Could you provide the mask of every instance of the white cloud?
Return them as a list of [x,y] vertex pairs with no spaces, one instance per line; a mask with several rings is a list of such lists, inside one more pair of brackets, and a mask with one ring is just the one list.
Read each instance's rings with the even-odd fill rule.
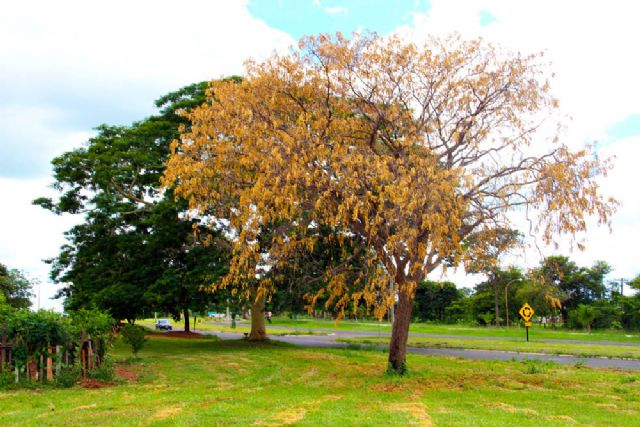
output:
[[64,242],[63,232],[78,222],[78,218],[67,216],[56,216],[40,207],[31,205],[31,201],[38,197],[54,196],[54,191],[46,187],[50,179],[26,180],[20,180],[0,178],[0,192],[5,202],[0,210],[0,262],[11,268],[15,268],[26,271],[29,277],[36,279],[41,282],[40,288],[41,294],[40,300],[42,308],[55,308],[60,310],[61,302],[48,299],[53,296],[59,287],[49,282],[48,278],[49,266],[44,263],[44,259],[55,257],[58,253],[59,248]]
[[0,159],[0,177],[43,175],[49,171],[49,163],[52,158],[68,150],[78,147],[91,136],[93,132],[60,128],[65,119],[64,111],[35,105],[30,106],[10,105],[8,106],[0,106],[0,129],[3,136],[3,155]]
[[52,157],[80,145],[92,134],[91,128],[101,123],[127,124],[153,112],[153,99],[187,84],[242,73],[244,61],[251,57],[260,60],[275,51],[285,51],[295,41],[287,34],[272,28],[248,13],[245,0],[187,0],[180,2],[166,0],[104,1],[62,0],[54,2],[31,0],[3,3],[0,15],[0,133],[4,136],[0,141],[0,193],[4,201],[0,214],[0,261],[10,267],[22,269],[30,276],[41,280],[41,306],[60,308],[60,303],[47,300],[57,289],[47,281],[49,267],[41,260],[55,256],[64,240],[63,233],[79,219],[57,216],[31,204],[33,198],[54,194],[47,186],[53,179],[45,177]]
[[[481,37],[515,52],[529,54],[543,51],[556,75],[552,82],[553,93],[559,98],[562,112],[569,117],[561,140],[574,148],[582,148],[586,142],[601,141],[610,142],[599,152],[602,157],[616,156],[615,167],[608,178],[601,180],[603,194],[616,196],[623,204],[613,219],[613,234],[605,227],[592,226],[586,236],[587,249],[583,252],[575,251],[569,255],[581,265],[589,265],[596,260],[605,260],[614,266],[613,277],[632,277],[640,273],[635,247],[640,237],[640,199],[637,195],[637,160],[640,154],[640,136],[612,142],[606,131],[610,126],[628,116],[640,112],[640,81],[637,77],[640,59],[636,54],[640,31],[637,20],[640,15],[640,3],[627,1],[563,1],[545,0],[518,2],[503,0],[433,0],[428,12],[415,15],[412,25],[400,27],[398,33],[409,39],[419,41],[431,35],[442,36],[457,32],[466,38]],[[534,247],[522,254],[512,257],[507,261],[531,268],[538,263],[541,257],[557,252],[550,248],[542,248],[542,254]],[[488,12],[497,20],[486,26],[480,26],[480,14],[483,10]],[[569,254],[569,243],[563,240],[558,253]]]
[[5,41],[0,51],[4,58],[11,58],[9,71],[37,73],[45,79],[49,75],[89,83],[99,92],[101,84],[117,82],[123,86],[139,81],[152,82],[160,86],[172,88],[198,80],[211,79],[242,71],[242,64],[250,56],[263,57],[278,49],[284,49],[293,42],[289,35],[269,27],[263,22],[251,16],[246,9],[246,1],[219,1],[197,0],[178,2],[163,0],[138,0],[134,2],[119,0],[92,2],[77,0],[63,0],[56,2],[25,0],[4,8],[0,21],[0,36]]
[[[599,1],[568,1],[560,2],[549,0],[518,2],[499,0],[464,0],[456,1],[434,0],[426,13],[415,15],[413,25],[399,29],[400,33],[418,40],[432,34],[445,35],[455,31],[468,38],[482,37],[514,51],[528,54],[544,51],[546,59],[550,60],[556,76],[553,88],[556,95],[560,99],[562,110],[572,118],[568,135],[577,147],[586,140],[602,139],[608,126],[635,112],[640,112],[640,82],[637,78],[638,58],[635,54],[636,42],[640,37],[640,27],[636,22],[640,12],[640,2],[613,1],[604,3]],[[486,26],[480,26],[479,12],[483,10],[488,11],[498,20]]]
[[283,51],[293,44],[293,39],[285,33],[271,28],[248,13],[245,1],[216,1],[194,0],[177,3],[167,0],[111,1],[89,2],[78,0],[63,0],[56,2],[25,0],[4,5],[0,18],[0,57],[4,58],[0,72],[0,133],[11,136],[0,141],[0,148],[15,149],[15,163],[24,163],[24,156],[37,154],[31,167],[35,171],[46,171],[49,160],[46,156],[66,150],[78,139],[72,135],[85,134],[101,123],[124,124],[141,119],[153,112],[153,100],[170,91],[197,81],[213,79],[233,74],[242,74],[244,61],[251,57],[261,59],[276,51]]

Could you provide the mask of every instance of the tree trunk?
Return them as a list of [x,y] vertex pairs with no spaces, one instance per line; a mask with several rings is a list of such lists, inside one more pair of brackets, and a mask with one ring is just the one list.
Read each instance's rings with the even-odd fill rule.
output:
[[493,285],[494,291],[495,314],[495,326],[500,326],[500,315],[499,302],[498,285],[497,281],[494,277]]
[[567,306],[563,306],[560,311],[560,312],[562,319],[563,325],[565,325],[565,327],[568,323],[568,311],[566,307]]
[[251,330],[249,336],[249,340],[254,341],[261,341],[266,339],[266,331],[264,311],[265,306],[265,302],[264,298],[260,297],[253,301],[252,305],[251,314]]
[[189,311],[187,307],[184,307],[183,311],[184,323],[184,331],[186,332],[190,332],[190,322]]
[[412,312],[413,304],[413,295],[408,295],[405,289],[399,292],[399,297],[395,313],[389,350],[389,364],[388,371],[403,375],[406,371],[406,359],[408,335]]

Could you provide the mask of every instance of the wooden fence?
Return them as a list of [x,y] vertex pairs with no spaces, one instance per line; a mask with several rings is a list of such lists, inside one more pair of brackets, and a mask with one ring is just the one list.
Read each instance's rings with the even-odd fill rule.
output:
[[13,346],[9,343],[0,342],[0,372],[11,364],[12,360],[12,350]]

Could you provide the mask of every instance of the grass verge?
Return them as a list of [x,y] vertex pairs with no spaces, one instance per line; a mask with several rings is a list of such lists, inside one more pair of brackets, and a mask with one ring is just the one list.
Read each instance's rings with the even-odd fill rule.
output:
[[305,349],[272,342],[254,344],[243,341],[221,341],[213,339],[169,339],[152,336],[137,359],[128,358],[129,352],[120,342],[116,345],[115,358],[137,375],[120,385],[97,389],[85,388],[28,390],[0,392],[0,410],[3,425],[21,426],[62,425],[125,426],[242,426],[246,425],[375,426],[437,425],[442,426],[563,426],[574,425],[611,426],[637,426],[640,420],[640,377],[635,373],[615,370],[568,367],[534,361],[511,362],[479,361],[408,355],[409,374],[405,378],[385,375],[386,355],[379,352],[348,349]]
[[[464,349],[475,349],[499,351],[525,352],[549,354],[575,355],[582,357],[610,357],[636,359],[640,359],[640,346],[618,346],[591,344],[587,342],[583,343],[556,343],[531,341],[527,342],[523,339],[515,340],[508,340],[502,339],[498,340],[463,338],[448,338],[409,337],[408,345],[414,347]],[[342,338],[336,340],[353,344],[382,345],[388,345],[389,337],[363,337],[361,338]]]
[[[587,341],[609,341],[625,343],[640,343],[640,334],[636,332],[631,332],[619,330],[599,330],[590,332],[547,328],[535,324],[530,329],[530,336],[541,339],[553,339]],[[525,332],[524,328],[516,326],[508,328],[502,327],[483,327],[463,325],[456,325],[421,323],[411,323],[410,332],[415,333],[464,336],[514,338],[520,338],[524,336]],[[277,318],[273,319],[273,325],[283,327],[296,327],[312,329],[348,330],[378,332],[391,332],[391,323],[368,320],[357,321],[347,320],[336,321],[300,317],[296,319]]]

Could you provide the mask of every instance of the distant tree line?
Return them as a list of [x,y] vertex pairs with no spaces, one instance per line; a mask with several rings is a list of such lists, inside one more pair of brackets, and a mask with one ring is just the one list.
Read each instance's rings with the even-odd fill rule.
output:
[[[522,323],[518,311],[526,301],[536,310],[534,320],[549,327],[563,326],[574,329],[608,328],[621,329],[640,329],[640,294],[622,295],[619,281],[606,281],[605,277],[612,269],[605,261],[599,261],[588,267],[581,267],[565,256],[550,256],[541,261],[539,266],[526,272],[517,267],[498,269],[484,281],[478,284],[472,289],[458,289],[453,283],[425,281],[417,288],[415,314],[418,320],[453,323],[458,322],[472,324],[506,326]],[[639,290],[640,277],[628,282],[629,288]],[[495,305],[497,291],[498,312]]]

